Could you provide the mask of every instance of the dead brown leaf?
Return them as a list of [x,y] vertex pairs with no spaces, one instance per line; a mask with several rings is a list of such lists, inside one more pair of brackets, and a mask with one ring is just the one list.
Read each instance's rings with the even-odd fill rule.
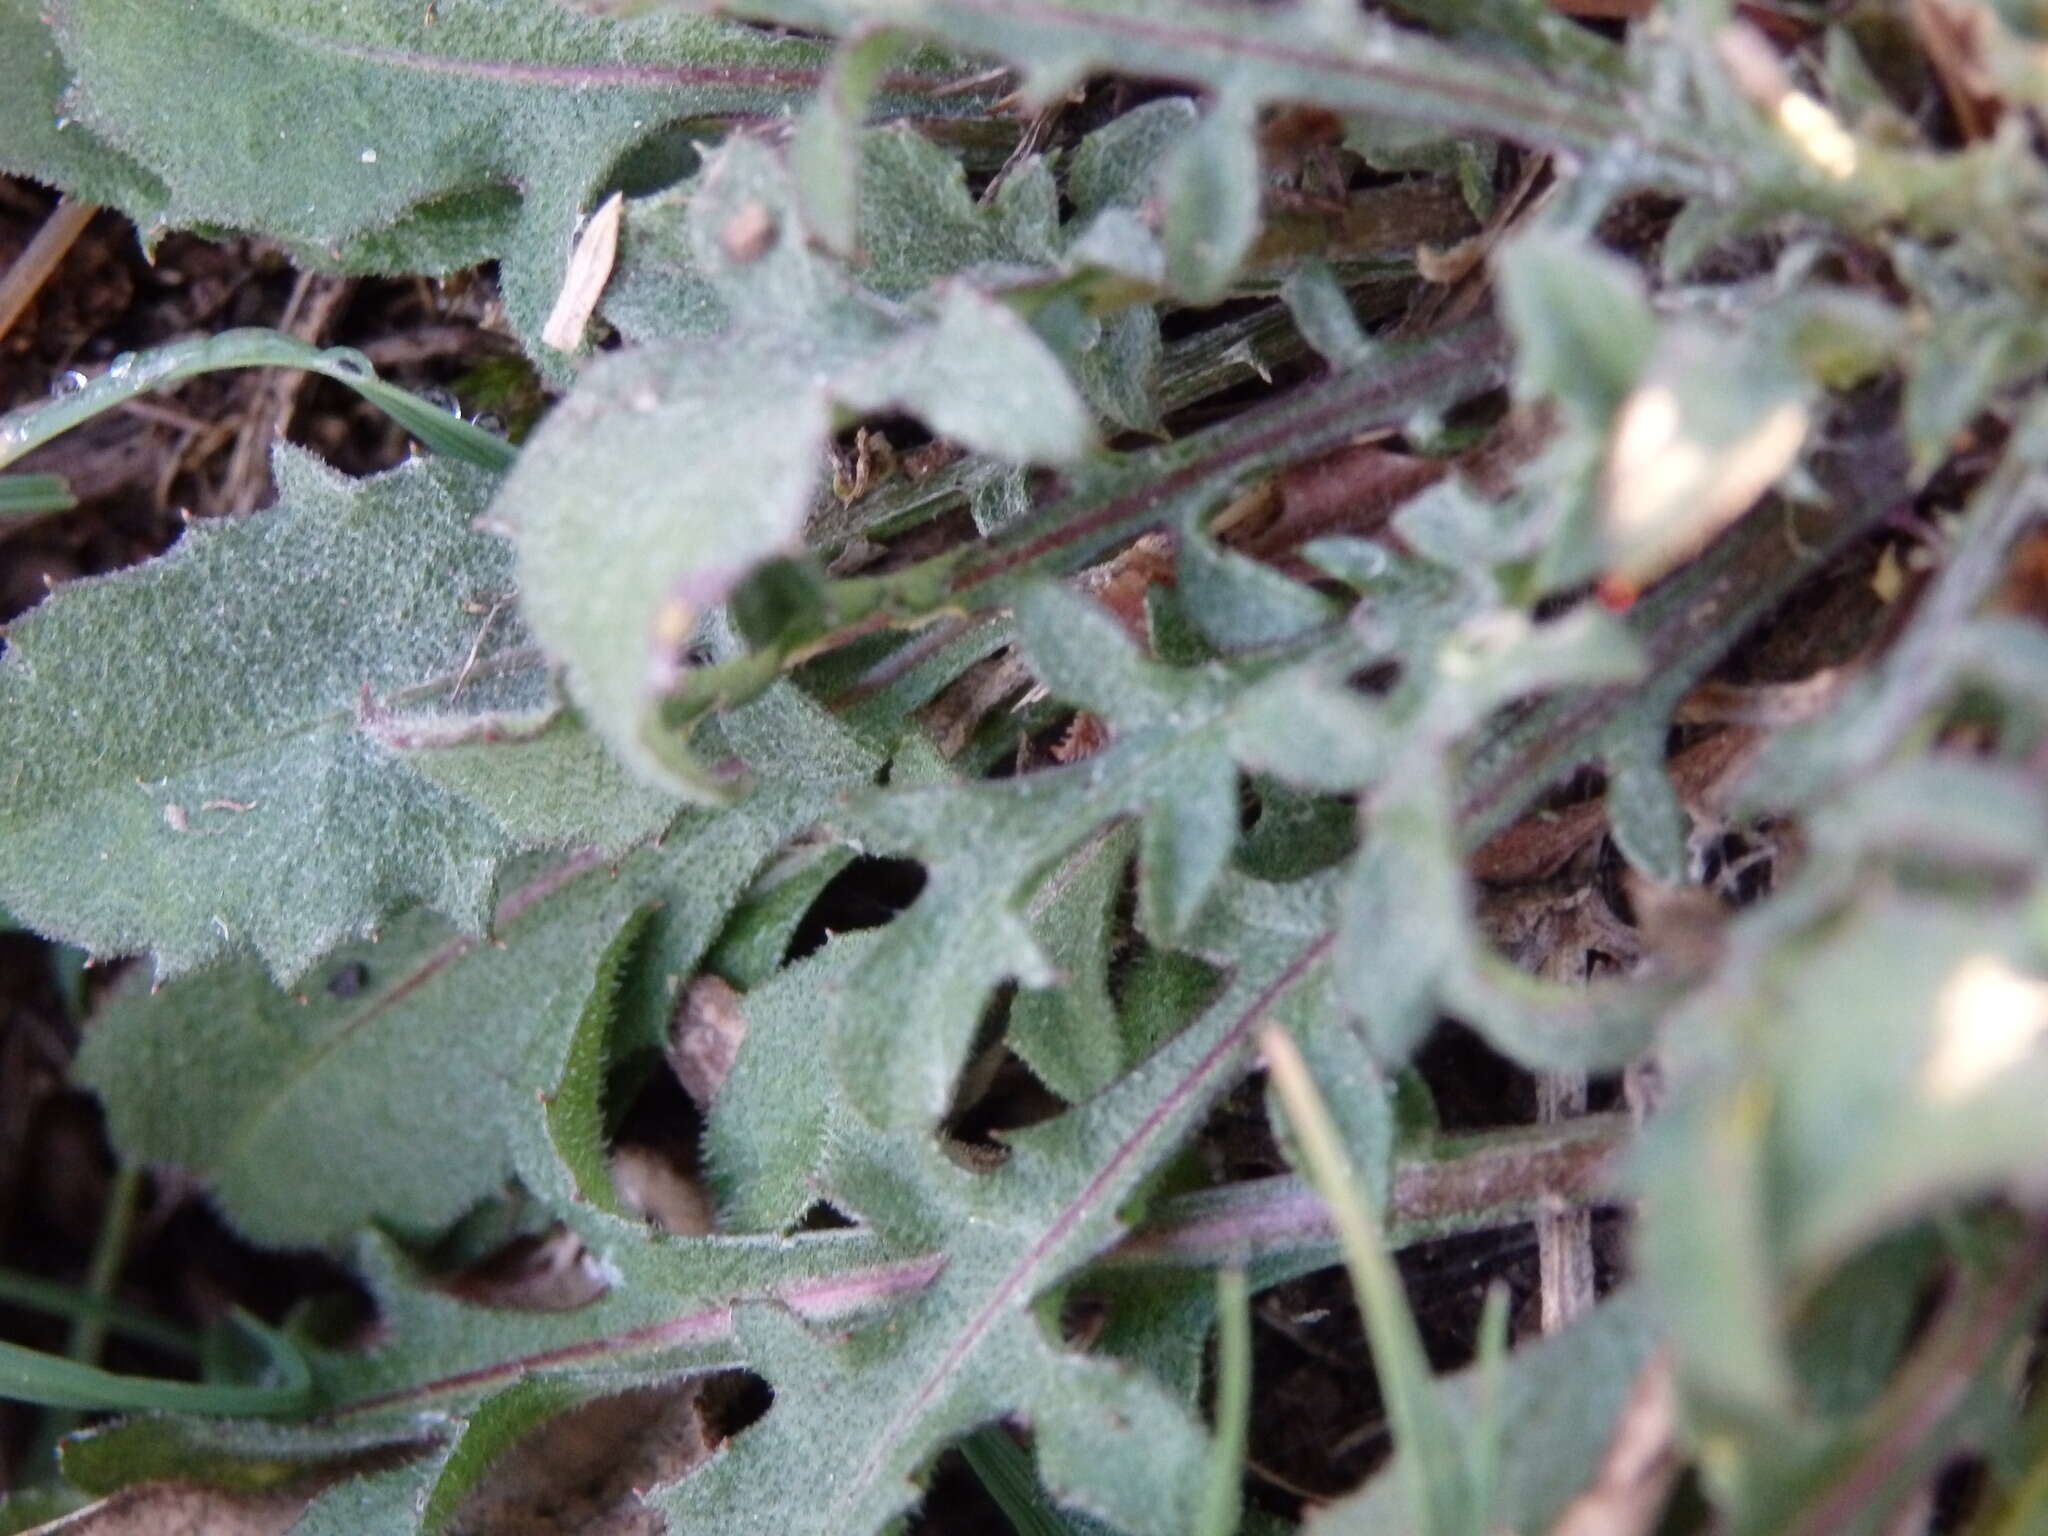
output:
[[27,1536],[284,1536],[303,1512],[307,1494],[272,1494],[261,1496],[234,1496],[211,1490],[166,1484],[149,1484],[125,1489],[69,1516],[34,1528]]
[[517,1239],[496,1253],[450,1278],[444,1288],[451,1294],[474,1305],[533,1311],[565,1311],[581,1307],[603,1295],[608,1287],[580,1238],[563,1226],[540,1236]]
[[550,1536],[568,1531],[590,1536],[655,1536],[666,1528],[664,1518],[641,1502],[638,1491],[675,1481],[706,1458],[715,1446],[703,1418],[700,1381],[643,1389],[593,1402],[550,1421],[500,1459],[484,1482],[462,1505],[450,1529],[461,1536]]
[[720,977],[705,975],[695,979],[685,993],[672,1024],[666,1056],[678,1080],[699,1108],[708,1108],[731,1070],[747,1028],[739,993]]
[[1958,129],[1965,140],[1976,141],[1987,137],[1996,126],[2004,106],[1993,71],[1987,61],[1995,20],[1988,6],[1979,0],[1908,0],[1907,15],[1948,101]]
[[658,1148],[625,1144],[613,1153],[610,1166],[615,1189],[623,1205],[673,1235],[703,1235],[715,1230],[715,1211],[703,1187]]

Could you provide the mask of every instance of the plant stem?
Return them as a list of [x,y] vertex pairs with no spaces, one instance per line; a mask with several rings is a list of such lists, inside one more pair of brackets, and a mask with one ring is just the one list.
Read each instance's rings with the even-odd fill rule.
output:
[[[1561,1201],[1579,1205],[1596,1199],[1603,1190],[1612,1159],[1633,1132],[1632,1121],[1624,1114],[1601,1114],[1554,1126],[1521,1128],[1448,1142],[1440,1154],[1403,1161],[1394,1170],[1387,1213],[1388,1240],[1396,1248],[1455,1234],[1516,1224]],[[1282,1174],[1163,1200],[1149,1220],[1098,1261],[1112,1267],[1147,1266],[1203,1267],[1253,1259],[1306,1259],[1335,1254],[1334,1229],[1315,1189],[1298,1176]]]
[[[102,1305],[110,1301],[123,1266],[142,1183],[141,1169],[133,1163],[122,1163],[114,1175],[86,1279],[86,1295]],[[103,1311],[82,1312],[73,1322],[67,1353],[69,1358],[84,1364],[97,1365],[104,1347],[109,1322]]]

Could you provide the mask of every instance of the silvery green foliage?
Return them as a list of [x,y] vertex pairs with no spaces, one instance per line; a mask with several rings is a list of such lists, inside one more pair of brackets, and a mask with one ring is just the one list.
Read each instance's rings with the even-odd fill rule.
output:
[[[513,577],[504,544],[472,527],[490,495],[491,477],[462,466],[424,459],[366,482],[350,483],[293,449],[278,456],[279,506],[254,518],[193,527],[166,558],[73,590],[12,626],[0,677],[10,775],[0,876],[10,906],[41,928],[101,954],[153,950],[165,975],[252,948],[281,981],[294,981],[323,953],[409,903],[426,903],[473,934],[484,926],[503,861],[521,849],[585,843],[620,849],[657,831],[674,807],[616,771],[598,745],[559,709],[545,666],[510,607]],[[462,745],[495,734],[532,738],[482,761]],[[58,848],[91,850],[79,865]]]
[[693,184],[681,235],[690,305],[686,333],[599,360],[541,428],[493,506],[518,545],[522,606],[546,649],[565,664],[569,690],[594,725],[641,775],[694,798],[718,798],[722,786],[659,726],[657,707],[690,670],[684,656],[702,621],[755,566],[797,547],[835,412],[909,411],[944,436],[1004,460],[1038,464],[1078,458],[1093,437],[1087,411],[1052,353],[1011,309],[959,279],[915,305],[897,305],[857,284],[839,265],[814,254],[787,172],[764,145],[742,136],[726,146]]
[[[2037,293],[2048,182],[2020,132],[1952,151],[1912,138],[1836,26],[1814,108],[1845,137],[1790,133],[1708,41],[1725,19],[1690,3],[1619,45],[1522,0],[1465,0],[1399,21],[1347,5],[751,0],[709,20],[678,4],[0,1],[0,164],[159,225],[255,230],[342,268],[432,272],[494,256],[523,331],[547,310],[582,216],[610,189],[630,194],[600,317],[622,344],[587,361],[506,474],[433,457],[354,483],[287,449],[275,508],[187,533],[165,557],[58,593],[11,627],[0,669],[0,895],[13,919],[105,953],[152,953],[95,1020],[80,1067],[125,1158],[186,1168],[247,1236],[344,1255],[379,1303],[377,1349],[306,1345],[321,1413],[308,1424],[134,1419],[74,1439],[64,1468],[89,1493],[177,1474],[248,1489],[314,1466],[337,1473],[299,1528],[439,1531],[533,1430],[599,1396],[743,1366],[774,1389],[768,1416],[646,1501],[679,1530],[873,1532],[904,1518],[943,1451],[990,1424],[1026,1430],[1043,1491],[1080,1526],[1177,1536],[1197,1518],[1212,1446],[1201,1377],[1219,1263],[1269,1285],[1336,1259],[1319,1206],[1292,1177],[1169,1198],[1205,1114],[1252,1071],[1261,1028],[1298,1041],[1365,1192],[1414,1232],[1533,1214],[1540,1191],[1401,1212],[1402,1193],[1458,1160],[1403,1068],[1445,1015],[1531,1069],[1605,1071],[1656,1058],[1662,1104],[1628,1140],[1638,1275],[1567,1332],[1424,1394],[1433,1430],[1314,1529],[1544,1531],[1592,1484],[1638,1377],[1668,1359],[1684,1456],[1730,1530],[1869,1527],[1955,1454],[1981,1451],[2008,1490],[2026,1473],[2004,1358],[2039,1300],[2039,1240],[2000,1198],[2035,1187],[2042,1153],[2048,647],[2023,595],[1994,604],[2016,545],[2038,532],[2048,453]],[[1707,947],[1585,986],[1520,974],[1490,945],[1467,855],[1509,830],[1538,838],[1565,787],[1656,894],[1703,877],[1726,825],[1768,842],[1796,818],[1803,853]],[[1998,461],[1935,533],[1929,582],[1809,720],[1774,731],[1744,783],[1687,799],[1665,768],[1688,698],[1811,577],[1840,581],[1970,427]],[[1516,147],[1553,153],[1558,194],[1493,250],[1500,315],[1390,343],[1455,293],[1263,239],[1293,189],[1261,115],[1286,104],[1339,113],[1331,137],[1491,207]],[[658,1056],[687,987],[726,980],[745,1035],[704,1119],[715,1235],[663,1236],[628,1215],[607,1163],[621,1086]],[[1254,559],[1243,532],[1283,476],[1399,432],[1430,453],[1500,416],[1502,395],[1551,426],[1540,445]],[[563,1313],[482,1307],[449,1294],[420,1254],[506,1194],[573,1233],[602,1297]],[[791,954],[822,889],[861,852],[914,858],[926,880],[905,911]],[[993,1150],[955,1139],[976,1066],[1011,1052],[1059,1102]],[[1013,82],[1037,105],[1109,72],[1178,86],[1077,132],[992,111]],[[1616,197],[1642,187],[1685,202],[1654,260],[1594,239]],[[2015,101],[2039,104],[2038,55],[2001,9],[1986,62]],[[1956,1394],[1926,1399],[1912,1325],[1944,1277],[1928,1350],[1975,1350]],[[858,484],[856,428],[903,437],[907,420],[933,447]],[[1084,1294],[1108,1310],[1092,1344],[1062,1330],[1064,1303]]]
[[[0,138],[0,163],[127,211],[147,235],[170,226],[253,230],[289,242],[311,260],[363,271],[444,271],[494,257],[505,263],[507,303],[526,335],[535,336],[555,294],[579,217],[594,208],[636,151],[671,154],[696,124],[774,115],[807,99],[828,57],[821,46],[708,19],[579,20],[548,0],[443,5],[375,0],[340,8],[281,0],[231,0],[137,10],[122,0],[85,0],[53,6],[9,1],[3,21],[35,66],[26,81],[9,80],[6,110],[25,136]],[[932,93],[958,75],[930,58],[917,60],[879,105],[888,111],[951,116],[975,102]]]

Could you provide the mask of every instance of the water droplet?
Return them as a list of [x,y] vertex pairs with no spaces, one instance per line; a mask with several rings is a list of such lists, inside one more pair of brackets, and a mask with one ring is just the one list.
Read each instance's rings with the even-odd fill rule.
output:
[[375,378],[375,370],[368,358],[359,350],[345,347],[328,348],[321,354],[323,362],[336,372],[359,378]]
[[461,415],[461,407],[456,397],[448,390],[436,386],[417,391],[418,398],[423,402],[437,409],[453,415]]
[[50,391],[53,396],[64,397],[74,395],[84,390],[90,381],[87,375],[77,370],[70,370],[59,376],[53,383]]
[[129,376],[134,369],[138,360],[134,352],[121,352],[114,357],[108,369],[108,378],[123,379]]
[[470,418],[471,424],[481,430],[492,435],[501,437],[505,435],[505,425],[499,417],[492,413],[484,412]]
[[365,148],[359,158],[362,164],[375,164],[378,160],[378,154],[374,148]]

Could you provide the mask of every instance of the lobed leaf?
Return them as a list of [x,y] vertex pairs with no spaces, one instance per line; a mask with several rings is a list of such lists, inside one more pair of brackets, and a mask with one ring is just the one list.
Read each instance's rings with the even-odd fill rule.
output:
[[[322,953],[409,902],[426,902],[472,933],[482,927],[499,869],[512,852],[593,830],[583,807],[527,803],[498,818],[488,776],[459,794],[418,769],[408,748],[516,726],[551,710],[549,682],[515,621],[499,613],[513,582],[505,547],[470,526],[492,488],[489,477],[461,465],[423,460],[360,484],[342,480],[297,450],[278,452],[279,506],[249,519],[194,525],[168,555],[115,576],[70,586],[11,626],[0,676],[9,782],[0,801],[0,891],[25,920],[99,954],[154,950],[160,975],[176,975],[242,949],[254,949],[279,979],[297,978]],[[621,845],[654,831],[671,812],[643,797],[595,818]]]
[[[41,122],[17,168],[119,206],[145,230],[195,226],[256,231],[290,243],[314,262],[356,270],[436,272],[501,259],[508,307],[523,335],[537,336],[565,271],[574,225],[626,176],[627,156],[690,123],[777,117],[811,95],[827,61],[820,44],[719,21],[686,18],[606,19],[577,15],[547,0],[431,7],[404,0],[366,0],[342,10],[290,0],[228,0],[139,10],[125,0],[62,0],[9,68],[35,71],[0,95],[47,101],[53,38],[70,82],[59,111],[143,170],[124,181]],[[885,83],[880,109],[947,115],[979,106],[977,93],[939,94],[952,72],[926,57]],[[218,91],[192,93],[191,80],[214,81]]]

